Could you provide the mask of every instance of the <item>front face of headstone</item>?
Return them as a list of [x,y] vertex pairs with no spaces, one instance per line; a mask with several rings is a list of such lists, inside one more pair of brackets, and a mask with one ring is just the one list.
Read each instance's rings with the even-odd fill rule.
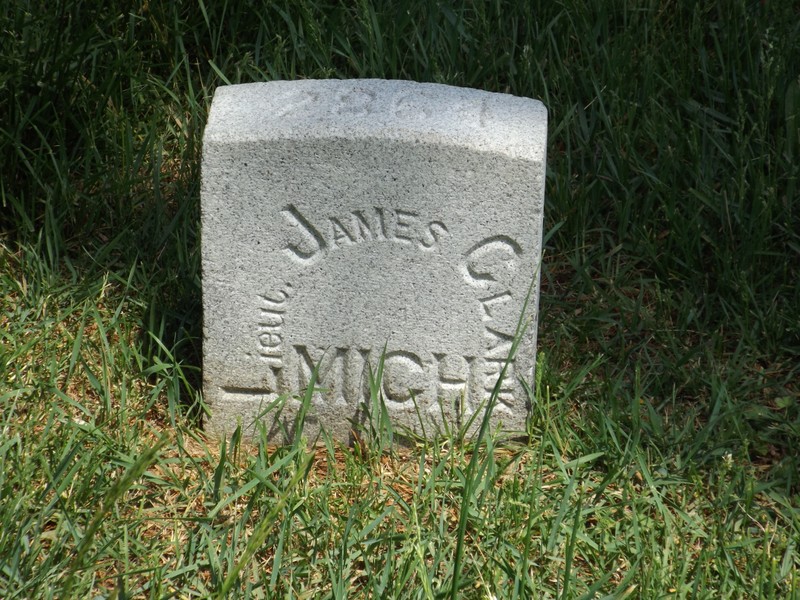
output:
[[528,400],[518,379],[531,379],[534,369],[545,162],[546,111],[538,101],[441,85],[379,80],[268,82],[224,87],[216,91],[204,139],[202,186],[202,235],[204,334],[204,394],[212,412],[209,427],[215,434],[230,434],[239,422],[249,435],[260,418],[276,443],[291,437],[299,400],[315,365],[319,365],[319,378],[304,430],[312,440],[322,427],[338,440],[347,441],[356,422],[366,419],[370,378],[383,354],[382,394],[392,422],[424,435],[465,426],[485,404],[507,359],[520,318],[528,324],[492,411],[492,424],[510,430],[524,430]]

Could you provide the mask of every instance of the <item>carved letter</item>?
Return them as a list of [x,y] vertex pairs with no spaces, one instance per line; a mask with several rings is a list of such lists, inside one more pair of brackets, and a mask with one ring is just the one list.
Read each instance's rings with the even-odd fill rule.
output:
[[295,345],[295,364],[297,371],[297,389],[301,390],[307,387],[310,381],[311,373],[316,364],[318,371],[317,383],[321,390],[313,394],[313,402],[337,405],[346,405],[346,400],[344,389],[345,360],[348,348],[339,348],[327,351],[319,347],[316,352],[312,352],[307,346]]
[[421,248],[427,250],[434,249],[440,239],[444,235],[450,235],[445,225],[442,222],[434,221],[428,224],[428,231],[423,236],[419,243]]
[[332,244],[336,246],[341,246],[343,243],[347,245],[355,243],[355,239],[340,221],[336,217],[331,217],[330,220],[332,231]]
[[465,254],[464,262],[462,266],[462,272],[467,283],[474,286],[484,288],[490,287],[495,282],[505,282],[510,284],[516,269],[517,257],[522,254],[522,250],[518,243],[509,237],[500,235],[485,239],[472,247]]
[[318,231],[294,205],[287,205],[282,212],[292,227],[296,227],[299,231],[304,239],[303,246],[307,247],[311,246],[309,250],[305,250],[299,245],[289,243],[285,250],[291,257],[298,259],[303,262],[307,262],[312,260],[326,249],[327,245],[323,237]]
[[513,335],[508,335],[486,326],[487,342],[487,349],[486,358],[505,359],[510,353],[513,342]]
[[[278,306],[284,303],[289,296],[288,292],[283,290],[279,290],[279,294],[283,294],[283,297],[279,299],[274,299],[264,294],[259,294],[258,296],[263,299],[265,303],[274,305]],[[273,309],[266,309],[262,308],[261,311],[270,311]]]
[[280,345],[282,341],[282,337],[280,333],[270,332],[262,332],[258,337],[259,342],[262,347],[269,348],[274,348]]
[[387,400],[398,403],[405,403],[415,396],[422,393],[426,388],[424,377],[424,368],[422,362],[418,356],[410,352],[400,351],[386,353],[383,380],[384,392]]
[[511,293],[506,291],[486,298],[483,298],[479,300],[484,310],[483,320],[487,321],[497,318],[493,313],[493,305],[506,303],[512,299]]
[[393,99],[393,108],[395,115],[404,119],[416,119],[427,118],[431,116],[431,101],[425,95],[417,93],[418,94],[403,94]]
[[262,385],[264,390],[269,393],[277,393],[280,389],[280,384],[283,378],[282,373],[283,370],[281,366],[270,366],[262,378]]
[[418,214],[413,212],[397,209],[396,212],[396,218],[395,239],[407,243],[412,243],[414,232],[411,227],[415,225],[417,220]]
[[438,371],[436,396],[441,399],[454,401],[455,412],[457,420],[464,416],[470,416],[475,411],[471,400],[472,390],[476,387],[475,376],[475,357],[447,356],[443,354],[433,354],[438,364]]
[[376,98],[376,93],[365,89],[354,88],[353,90],[342,94],[338,97],[339,106],[336,111],[340,114],[352,114],[358,116],[364,116],[370,113],[372,110],[371,106]]
[[286,93],[275,102],[276,110],[276,115],[283,116],[293,112],[298,113],[307,109],[309,105],[317,102],[318,98],[317,94],[304,91]]
[[361,239],[363,241],[373,239],[373,232],[362,211],[358,210],[352,212],[353,220],[352,218],[353,225],[353,229]]
[[376,234],[376,237],[380,238],[381,236],[385,239],[388,239],[385,217],[383,208],[375,207],[374,206],[376,214],[378,218],[379,226],[379,230]]
[[269,311],[262,308],[261,310],[262,314],[258,326],[266,328],[279,328],[284,322],[283,311]]

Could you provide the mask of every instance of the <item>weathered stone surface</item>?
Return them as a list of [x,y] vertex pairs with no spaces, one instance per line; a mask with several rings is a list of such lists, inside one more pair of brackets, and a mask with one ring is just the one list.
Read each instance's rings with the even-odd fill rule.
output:
[[546,109],[536,100],[433,84],[375,80],[307,80],[218,87],[205,132],[202,170],[202,245],[204,325],[204,395],[213,413],[207,427],[217,434],[230,434],[239,421],[249,434],[260,414],[275,442],[290,436],[299,401],[289,398],[280,414],[263,412],[281,394],[298,394],[306,387],[313,364],[321,363],[320,392],[315,394],[305,432],[313,439],[321,426],[337,439],[348,441],[353,421],[365,418],[370,366],[374,369],[385,346],[384,395],[393,422],[429,435],[447,419],[450,427],[462,427],[489,396],[506,357],[531,284],[533,291],[524,317],[529,324],[491,417],[493,425],[512,430],[524,429],[528,400],[518,379],[534,375],[545,165]]

